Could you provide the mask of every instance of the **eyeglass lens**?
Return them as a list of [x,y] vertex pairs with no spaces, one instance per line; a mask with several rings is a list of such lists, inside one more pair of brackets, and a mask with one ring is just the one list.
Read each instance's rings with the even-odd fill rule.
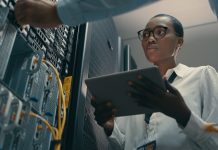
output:
[[153,30],[149,29],[146,29],[141,31],[141,37],[142,35],[141,39],[148,40],[152,31],[154,37],[154,38],[158,40],[162,38],[166,35],[167,28],[166,27],[162,27],[158,26],[159,27],[155,27]]

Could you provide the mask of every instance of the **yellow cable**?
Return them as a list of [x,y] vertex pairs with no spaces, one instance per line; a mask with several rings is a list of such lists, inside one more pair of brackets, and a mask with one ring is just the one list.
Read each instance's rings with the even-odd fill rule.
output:
[[35,117],[39,119],[44,123],[45,123],[48,128],[51,132],[54,139],[56,139],[56,133],[54,129],[49,123],[49,122],[39,115],[35,113],[31,112],[30,111],[29,115]]
[[[63,129],[64,122],[61,126],[61,123],[61,122],[60,119],[61,121],[61,115],[60,117],[61,113],[60,114],[61,110],[61,99],[63,102],[63,108],[64,106],[64,97],[62,85],[61,81],[59,77],[59,74],[57,70],[50,62],[46,61],[44,62],[53,68],[51,69],[55,70],[54,71],[56,75],[58,83],[59,90],[61,98],[59,98],[58,105],[58,112],[59,118],[58,116],[59,120],[58,122],[59,122],[60,122],[60,123],[57,124],[59,124],[58,127],[58,129]],[[66,109],[64,107],[64,111],[63,118],[65,120],[66,113]],[[61,130],[60,134],[62,132]]]
[[58,132],[57,128],[53,127],[54,131],[55,131],[56,139],[57,139]]
[[[61,97],[62,101],[63,109],[63,117],[61,129],[61,133],[60,133],[62,136],[62,132],[63,132],[66,120],[66,112],[65,99],[63,92],[63,88],[62,84],[59,85],[61,85],[60,88]],[[59,81],[61,83],[60,78]]]
[[[43,60],[43,62],[50,66],[54,71],[58,82],[59,95],[58,98],[58,129],[56,130],[57,136],[57,138],[60,140],[61,139],[65,124],[66,120],[66,113],[65,98],[64,96],[62,84],[60,79],[59,74],[56,68],[49,62],[45,60]],[[55,149],[58,150],[60,150],[61,145],[60,144],[56,144],[58,145],[55,145]],[[61,107],[63,104],[63,120],[61,120]]]
[[[58,138],[60,138],[60,129],[61,129],[61,94],[60,93],[62,93],[60,92],[60,86],[59,83],[58,83],[58,88],[59,88],[59,95],[58,95],[58,133],[59,133],[58,135]],[[59,80],[59,79],[58,79]],[[59,82],[59,81],[58,82]]]
[[[58,101],[58,126],[59,132],[60,134],[61,124],[61,99],[60,88],[59,86],[59,90]],[[58,82],[59,82],[59,81],[58,80]]]

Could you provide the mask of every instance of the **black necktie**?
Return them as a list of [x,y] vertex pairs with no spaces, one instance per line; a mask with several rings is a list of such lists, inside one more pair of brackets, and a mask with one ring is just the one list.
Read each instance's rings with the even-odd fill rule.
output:
[[170,76],[168,80],[169,83],[173,83],[173,82],[177,76],[177,75],[174,70],[173,72]]

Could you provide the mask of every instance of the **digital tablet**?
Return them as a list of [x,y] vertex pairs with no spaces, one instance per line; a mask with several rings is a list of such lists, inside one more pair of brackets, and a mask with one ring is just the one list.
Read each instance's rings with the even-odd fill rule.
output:
[[117,73],[102,76],[90,78],[86,79],[85,82],[89,91],[90,91],[93,96],[95,96],[97,101],[105,101],[110,100],[117,110],[117,111],[114,116],[125,116],[141,114],[145,114],[152,111],[147,108],[140,106],[136,103],[134,98],[128,96],[128,92],[133,90],[132,89],[128,84],[128,81],[131,80],[133,81],[137,79],[138,75],[142,75],[146,77],[156,84],[157,85],[164,90],[166,90],[166,88],[163,80],[158,69],[155,67],[150,67],[152,68],[138,69]]

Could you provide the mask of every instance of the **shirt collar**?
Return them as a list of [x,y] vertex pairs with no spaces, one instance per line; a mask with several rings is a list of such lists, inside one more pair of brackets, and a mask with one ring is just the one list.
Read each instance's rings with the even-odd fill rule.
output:
[[187,72],[188,74],[189,69],[190,68],[185,65],[180,63],[174,68],[170,69],[168,69],[165,75],[165,76],[168,80],[170,76],[174,71],[177,75],[177,76],[183,78],[185,75],[186,77]]

